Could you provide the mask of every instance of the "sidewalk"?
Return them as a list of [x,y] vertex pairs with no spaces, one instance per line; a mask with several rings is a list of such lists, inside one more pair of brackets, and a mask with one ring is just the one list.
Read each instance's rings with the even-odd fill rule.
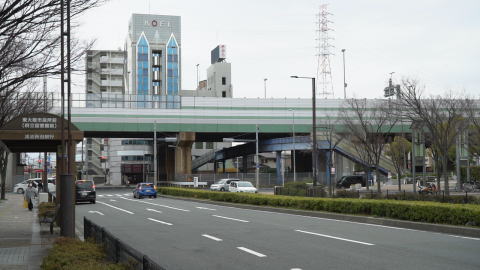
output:
[[50,235],[48,224],[39,225],[37,215],[37,207],[30,211],[23,207],[23,194],[7,193],[5,201],[0,201],[0,270],[21,270],[39,269],[43,258],[47,255],[53,241],[59,234],[57,228],[53,235]]

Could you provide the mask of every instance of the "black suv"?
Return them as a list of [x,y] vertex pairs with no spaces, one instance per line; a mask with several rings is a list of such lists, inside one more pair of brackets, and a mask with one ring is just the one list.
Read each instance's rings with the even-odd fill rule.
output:
[[337,188],[350,188],[351,185],[360,184],[364,187],[366,186],[366,180],[364,176],[360,175],[354,175],[350,176],[344,176],[336,183]]
[[96,196],[95,185],[93,181],[89,180],[78,180],[75,182],[76,198],[76,202],[83,202],[87,201],[92,203],[95,204],[96,200]]

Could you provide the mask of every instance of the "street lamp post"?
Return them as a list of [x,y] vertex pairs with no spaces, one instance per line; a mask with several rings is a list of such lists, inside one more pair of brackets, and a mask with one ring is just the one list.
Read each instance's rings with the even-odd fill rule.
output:
[[311,79],[312,81],[312,138],[313,142],[312,147],[312,164],[313,182],[313,186],[316,186],[317,184],[318,179],[317,174],[317,162],[318,158],[317,151],[317,146],[316,125],[316,98],[315,81],[315,77],[309,77],[291,76],[291,78]]
[[294,176],[294,182],[296,182],[296,150],[295,133],[295,111],[294,109],[290,109],[291,112],[292,110],[292,127],[293,145],[293,156],[292,160],[293,162],[292,164]]
[[266,83],[268,79],[266,78],[264,78],[264,97],[266,100],[267,96],[267,83]]
[[344,87],[344,99],[346,99],[346,89],[347,85],[345,75],[345,49],[340,50],[342,51],[343,57],[343,71]]
[[201,64],[196,64],[197,82],[196,89],[200,88],[199,87],[199,65]]

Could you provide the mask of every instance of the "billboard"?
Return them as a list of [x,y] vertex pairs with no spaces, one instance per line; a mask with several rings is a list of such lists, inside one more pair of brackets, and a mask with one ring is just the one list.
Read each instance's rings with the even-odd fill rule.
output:
[[213,64],[217,62],[221,62],[226,59],[226,45],[219,45],[211,51],[211,64]]

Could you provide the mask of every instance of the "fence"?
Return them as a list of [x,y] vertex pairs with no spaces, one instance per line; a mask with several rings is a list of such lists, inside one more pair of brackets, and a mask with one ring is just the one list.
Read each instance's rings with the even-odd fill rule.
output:
[[98,244],[103,244],[107,255],[107,259],[108,259],[117,263],[123,263],[129,266],[129,269],[142,270],[166,270],[153,261],[147,256],[134,249],[121,241],[116,237],[102,227],[99,226],[84,217],[84,235],[85,239],[91,239]]

